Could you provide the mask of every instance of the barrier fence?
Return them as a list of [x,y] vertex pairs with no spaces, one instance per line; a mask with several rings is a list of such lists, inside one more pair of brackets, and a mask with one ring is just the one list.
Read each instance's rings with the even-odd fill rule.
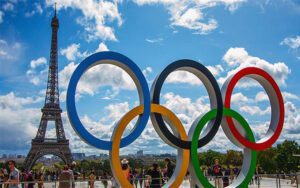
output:
[[[98,178],[93,181],[87,179],[85,180],[80,179],[75,181],[62,181],[58,180],[52,181],[33,181],[19,182],[18,185],[19,188],[68,188],[68,187],[72,188],[76,187],[81,188],[101,188],[118,187],[114,178],[110,177],[111,178],[104,179]],[[295,174],[260,174],[253,176],[252,180],[248,187],[251,188],[259,187],[264,188],[270,187],[275,188],[296,187],[300,187],[300,173]],[[132,184],[137,188],[142,188],[153,186],[153,182],[160,182],[162,186],[167,180],[163,178],[155,179],[145,176],[145,178],[135,178],[131,179]],[[228,178],[229,185],[237,178],[234,176],[206,176],[211,184],[218,188],[224,188],[223,184]],[[188,175],[182,183],[180,187],[185,188],[193,187],[197,187]],[[0,184],[0,188],[8,188],[10,183],[1,182]]]

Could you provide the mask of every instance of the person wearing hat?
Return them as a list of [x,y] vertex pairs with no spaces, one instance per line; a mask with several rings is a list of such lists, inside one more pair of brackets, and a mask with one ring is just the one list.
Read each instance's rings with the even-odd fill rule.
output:
[[125,158],[121,160],[122,171],[124,175],[127,179],[129,181],[132,183],[133,182],[129,180],[131,180],[131,176],[129,164],[128,165],[129,161]]

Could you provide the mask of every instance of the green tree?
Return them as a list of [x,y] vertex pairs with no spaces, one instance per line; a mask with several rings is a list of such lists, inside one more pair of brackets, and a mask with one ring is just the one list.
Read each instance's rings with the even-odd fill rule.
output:
[[228,166],[232,165],[235,166],[241,166],[243,162],[243,153],[241,151],[229,150],[228,150],[224,157],[224,164],[226,164]]
[[209,151],[199,153],[198,156],[200,164],[203,165],[209,166],[213,166],[214,164],[215,159],[219,159],[220,163],[220,164],[224,164],[224,162],[225,154],[222,154],[222,153],[211,150],[207,150]]
[[262,169],[265,172],[269,174],[270,173],[276,173],[277,169],[277,160],[276,162],[277,154],[277,148],[272,147],[272,148],[267,149],[258,153],[258,158],[257,165],[259,165]]
[[299,154],[300,152],[300,148],[299,144],[295,141],[290,141],[286,140],[282,143],[277,145],[277,152],[278,152],[276,160],[277,164],[279,168],[280,172],[282,171],[286,173],[296,172],[298,169],[298,165],[300,164],[300,160],[299,157],[292,156],[294,155],[292,154]]

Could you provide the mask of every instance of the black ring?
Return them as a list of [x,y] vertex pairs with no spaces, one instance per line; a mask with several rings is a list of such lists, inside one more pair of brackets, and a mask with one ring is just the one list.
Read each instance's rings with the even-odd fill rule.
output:
[[[156,78],[151,88],[151,102],[155,104],[160,104],[160,95],[162,86],[168,75],[174,71],[179,70],[184,70],[192,73],[196,76],[201,80],[208,91],[209,96],[211,102],[211,106],[216,106],[217,110],[217,115],[213,122],[211,121],[208,126],[211,126],[209,131],[206,135],[199,139],[198,144],[198,148],[202,147],[211,141],[216,134],[220,126],[222,120],[223,106],[223,102],[221,93],[220,89],[216,80],[210,71],[202,64],[195,61],[186,59],[182,59],[174,62],[168,65]],[[170,132],[161,115],[157,113],[152,113],[151,118],[154,128],[158,127],[158,133],[162,138],[164,137],[172,144],[180,148],[187,149],[191,149],[191,141],[184,141],[175,136]],[[213,91],[216,94],[213,97],[210,95]],[[212,104],[213,100],[215,104]]]

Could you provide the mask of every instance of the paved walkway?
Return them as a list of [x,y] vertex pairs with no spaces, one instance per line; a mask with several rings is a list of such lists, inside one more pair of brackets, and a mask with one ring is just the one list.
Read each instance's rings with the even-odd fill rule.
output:
[[[277,188],[276,183],[276,179],[270,178],[263,178],[261,181],[261,182],[260,186],[256,185],[257,184],[251,185],[249,185],[249,188],[259,188],[257,187],[264,188]],[[285,188],[298,187],[295,185],[291,185],[290,182],[291,184],[290,180],[284,180],[282,179],[280,180],[281,188]],[[86,188],[88,187],[88,183],[86,182],[76,182],[76,188]],[[44,186],[46,188],[55,188],[55,184],[56,186],[56,188],[58,188],[58,183],[50,182],[52,183],[45,183]],[[188,180],[187,180],[182,183],[181,188],[190,188],[190,184]],[[103,188],[103,183],[102,185],[101,181],[96,181],[95,184],[95,188]],[[112,187],[111,186],[111,183],[109,180],[108,185],[109,183],[108,188]],[[215,182],[211,182],[212,184]],[[139,186],[138,184],[138,188],[140,188]],[[37,186],[38,185],[34,186],[37,187]]]

